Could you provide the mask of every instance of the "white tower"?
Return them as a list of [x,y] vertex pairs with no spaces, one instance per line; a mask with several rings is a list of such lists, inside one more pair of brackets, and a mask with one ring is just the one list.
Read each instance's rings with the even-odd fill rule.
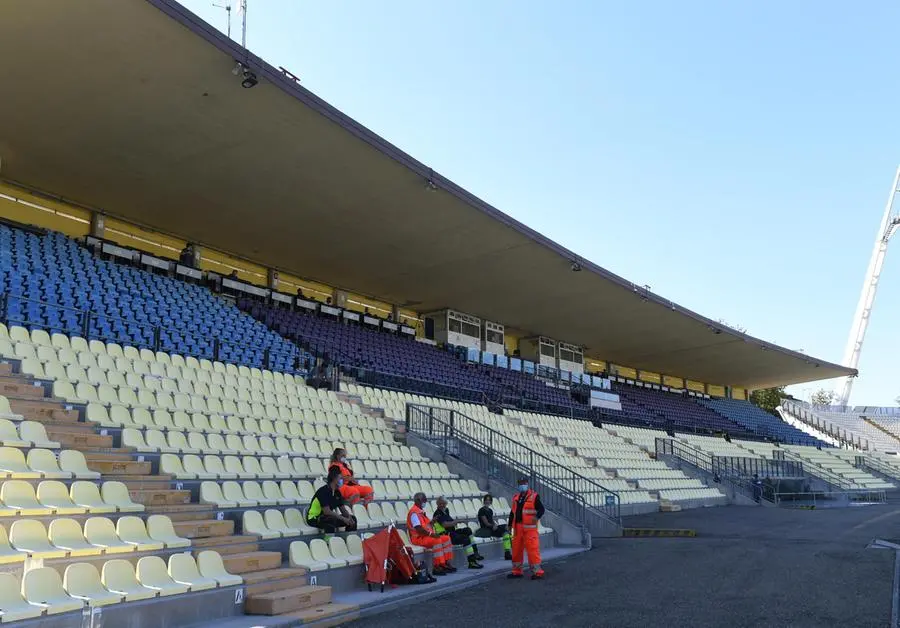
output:
[[[887,202],[884,214],[877,233],[875,242],[848,340],[843,363],[850,368],[857,368],[862,347],[872,310],[888,244],[900,224],[900,216],[894,212],[894,204],[900,189],[900,168],[898,168]],[[853,377],[846,377],[839,399],[839,405],[844,406],[848,405],[853,383]]]

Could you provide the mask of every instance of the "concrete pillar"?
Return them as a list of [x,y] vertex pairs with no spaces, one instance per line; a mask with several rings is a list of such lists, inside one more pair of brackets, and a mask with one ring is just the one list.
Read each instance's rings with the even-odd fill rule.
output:
[[400,310],[399,305],[393,304],[391,310],[391,319],[395,322],[400,323]]
[[90,231],[90,235],[102,239],[105,235],[105,216],[99,212],[95,211],[91,213]]
[[267,270],[267,287],[272,290],[278,290],[279,275],[278,271],[271,268]]
[[346,308],[348,297],[347,292],[337,289],[333,289],[332,296],[332,304],[336,307],[342,308]]

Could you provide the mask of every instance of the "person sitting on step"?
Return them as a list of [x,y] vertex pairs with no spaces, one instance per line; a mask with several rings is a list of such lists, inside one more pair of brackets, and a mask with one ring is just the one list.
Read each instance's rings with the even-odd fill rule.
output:
[[344,503],[340,490],[343,480],[339,469],[332,467],[329,471],[325,484],[317,490],[307,513],[307,523],[311,526],[321,529],[326,535],[335,533],[339,527],[349,532],[357,530],[357,521]]

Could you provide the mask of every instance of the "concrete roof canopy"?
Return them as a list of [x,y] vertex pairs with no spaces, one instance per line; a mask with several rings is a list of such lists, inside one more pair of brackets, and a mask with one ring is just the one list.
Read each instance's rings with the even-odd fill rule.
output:
[[[633,367],[707,382],[757,388],[843,376],[854,371],[735,332],[588,262],[477,198],[350,119],[171,0],[81,0],[77,2],[5,1],[0,9],[0,80],[6,88],[0,102],[0,153],[3,178],[269,266],[423,312],[452,307],[523,331],[585,346],[587,354]],[[241,60],[259,76],[258,86],[246,90],[230,70]],[[573,273],[571,263],[577,259],[583,270]],[[430,177],[438,189],[426,189]]]

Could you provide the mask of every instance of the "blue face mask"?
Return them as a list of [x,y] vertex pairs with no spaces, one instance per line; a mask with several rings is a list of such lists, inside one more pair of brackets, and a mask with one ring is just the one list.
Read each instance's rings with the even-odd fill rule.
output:
[[337,482],[337,487],[340,488],[343,486],[344,482],[343,478],[339,478]]
[[527,491],[528,489],[528,485],[526,484],[520,484],[518,487],[518,491],[521,493],[523,493]]
[[342,457],[341,456],[340,462],[344,463],[342,464],[347,464],[348,462],[348,460],[346,456]]

